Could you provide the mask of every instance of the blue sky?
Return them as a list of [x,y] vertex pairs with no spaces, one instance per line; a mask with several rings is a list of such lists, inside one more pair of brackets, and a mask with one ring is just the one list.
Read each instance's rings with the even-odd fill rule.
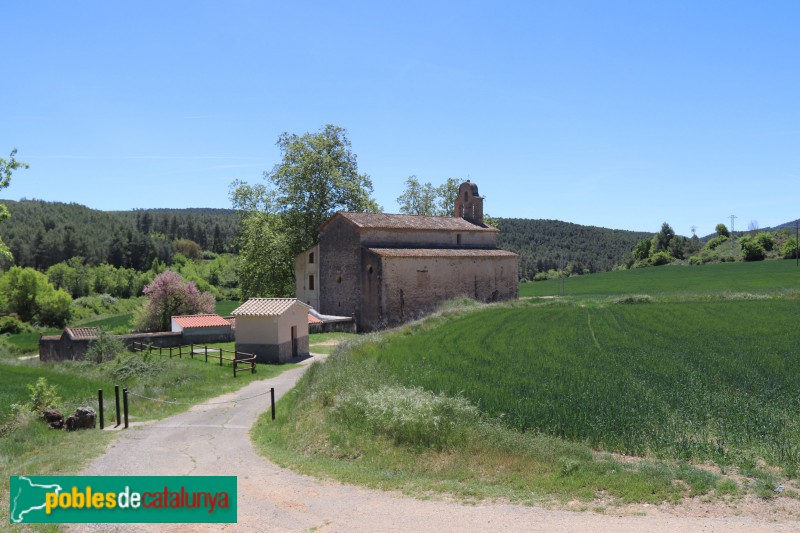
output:
[[5,52],[0,97],[0,157],[15,147],[32,168],[18,172],[0,197],[75,202],[105,210],[147,207],[230,207],[227,190],[232,179],[257,181],[280,160],[275,142],[281,132],[304,133],[331,123],[347,128],[361,171],[373,177],[375,198],[389,213],[398,211],[396,200],[408,175],[437,184],[452,176],[477,182],[492,216],[555,219],[589,225],[656,232],[666,220],[681,234],[707,234],[734,213],[742,230],[753,220],[764,227],[800,218],[800,3],[792,1],[604,2],[345,2],[78,2],[17,2],[4,4],[0,49]]

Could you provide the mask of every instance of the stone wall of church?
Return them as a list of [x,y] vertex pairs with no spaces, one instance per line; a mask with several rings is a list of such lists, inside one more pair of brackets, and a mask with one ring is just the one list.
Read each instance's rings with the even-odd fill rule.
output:
[[382,257],[380,263],[380,279],[375,279],[381,288],[378,309],[371,309],[362,316],[359,325],[359,329],[370,330],[394,326],[426,315],[435,310],[443,301],[457,297],[464,296],[487,302],[515,299],[518,295],[518,268],[516,255],[495,257]]
[[361,268],[361,247],[357,228],[341,217],[336,217],[328,223],[320,237],[319,252],[319,311],[324,314],[340,316],[353,316],[358,314],[360,306]]

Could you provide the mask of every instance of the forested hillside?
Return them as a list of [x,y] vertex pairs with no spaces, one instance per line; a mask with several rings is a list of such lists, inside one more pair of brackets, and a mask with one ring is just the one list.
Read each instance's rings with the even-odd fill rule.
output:
[[561,268],[563,262],[575,273],[591,273],[607,271],[622,263],[625,257],[639,240],[652,237],[652,233],[617,230],[576,224],[554,220],[536,220],[508,218],[499,220],[500,228],[498,243],[501,248],[520,254],[519,271],[520,278],[532,280],[537,273]]
[[[18,266],[35,268],[44,271],[51,266],[77,256],[83,257],[88,265],[108,264],[141,271],[150,269],[154,258],[171,265],[176,240],[185,239],[197,242],[202,249],[216,253],[235,252],[234,246],[239,220],[234,210],[198,208],[186,209],[145,209],[129,211],[99,211],[81,205],[35,200],[4,201],[12,215],[0,225],[0,236],[9,245]],[[575,273],[607,271],[619,264],[640,239],[652,237],[650,233],[607,229],[553,220],[506,219],[499,219],[501,231],[498,240],[500,247],[520,254],[520,278],[532,279],[538,273],[561,267],[563,261]]]
[[154,209],[117,212],[97,211],[81,205],[35,200],[11,201],[3,200],[12,215],[0,225],[0,235],[12,251],[16,265],[44,270],[53,265],[76,256],[83,257],[90,266],[107,263],[112,266],[148,270],[155,258],[169,265],[175,252],[174,240],[184,239],[197,242],[203,250],[219,253],[232,251],[238,225],[238,220],[235,211],[222,209]]

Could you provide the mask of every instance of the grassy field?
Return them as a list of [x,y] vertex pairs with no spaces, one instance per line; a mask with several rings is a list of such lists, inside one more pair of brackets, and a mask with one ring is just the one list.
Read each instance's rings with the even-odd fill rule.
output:
[[231,312],[241,305],[241,302],[237,301],[227,300],[222,300],[215,303],[215,313],[221,316],[230,316]]
[[[800,453],[800,360],[797,356],[797,317],[800,313],[800,273],[791,261],[690,266],[669,266],[570,278],[567,283],[569,297],[552,300],[526,300],[489,306],[453,303],[428,319],[383,333],[362,337],[305,376],[281,410],[286,419],[271,427],[259,425],[255,433],[261,450],[274,459],[309,473],[416,493],[445,492],[466,497],[497,497],[535,501],[549,497],[589,499],[605,493],[621,501],[662,501],[700,493],[722,498],[741,491],[774,497],[773,487],[783,482],[789,496],[798,497]],[[716,465],[717,478],[706,479],[689,466],[698,463]],[[548,282],[522,284],[522,290],[547,295]],[[641,457],[633,463],[617,464],[609,452]],[[691,489],[674,493],[675,483]]]
[[[800,289],[800,270],[794,260],[774,260],[753,263],[742,262],[686,266],[670,265],[571,277],[566,279],[565,286],[567,296],[604,296],[628,294],[644,294],[673,297],[689,294],[700,294],[713,295],[723,293],[775,293]],[[520,297],[557,295],[558,291],[558,279],[520,284]]]

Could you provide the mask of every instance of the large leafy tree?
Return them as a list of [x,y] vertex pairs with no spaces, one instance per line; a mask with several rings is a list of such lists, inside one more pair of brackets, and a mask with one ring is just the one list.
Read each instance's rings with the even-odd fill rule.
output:
[[[15,160],[15,157],[17,152],[16,148],[12,149],[8,161],[0,157],[0,190],[9,186],[12,174],[16,170],[20,168],[29,168],[29,164]],[[8,259],[12,259],[11,253],[7,245],[0,238],[0,255]],[[4,204],[0,204],[0,221],[7,219],[11,215]]]
[[371,197],[373,186],[369,176],[358,172],[357,157],[353,152],[345,130],[339,126],[327,125],[317,132],[300,135],[285,133],[278,138],[277,144],[281,152],[281,162],[270,171],[264,173],[265,183],[252,185],[239,181],[232,183],[231,198],[234,207],[242,212],[242,228],[239,244],[241,261],[240,276],[240,287],[243,297],[258,296],[290,296],[293,292],[294,256],[318,242],[318,228],[337,211],[378,211],[379,207]]
[[430,182],[420,183],[416,176],[412,175],[406,180],[404,193],[397,198],[401,213],[430,216],[449,216],[452,212],[455,199],[458,192],[459,183],[456,178],[449,178],[442,185],[434,187]]

